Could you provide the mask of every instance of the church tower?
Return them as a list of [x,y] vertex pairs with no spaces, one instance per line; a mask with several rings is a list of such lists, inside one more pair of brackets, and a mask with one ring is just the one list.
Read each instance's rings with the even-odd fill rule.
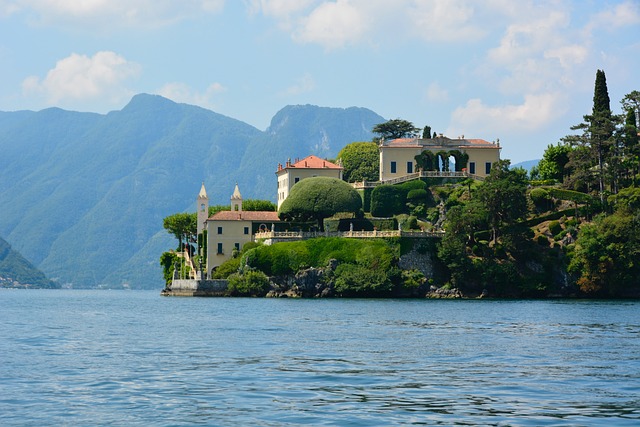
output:
[[202,233],[204,229],[205,223],[208,218],[208,212],[209,208],[208,199],[204,183],[203,181],[202,186],[197,198],[197,233],[198,235]]
[[231,197],[231,211],[242,212],[242,197],[239,190],[238,184],[236,183],[234,191]]

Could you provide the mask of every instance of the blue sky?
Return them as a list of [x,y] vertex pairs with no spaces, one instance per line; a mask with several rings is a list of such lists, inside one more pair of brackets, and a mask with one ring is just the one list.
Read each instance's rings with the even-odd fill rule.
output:
[[272,0],[0,0],[0,111],[38,110],[55,105],[64,109],[105,113],[122,108],[135,93],[155,93],[183,103],[194,104],[246,122],[264,131],[276,111],[289,104],[309,104],[332,107],[364,106],[388,119],[402,118],[451,137],[498,139],[503,147],[502,157],[517,162],[541,157],[546,146],[557,142],[590,111],[596,70],[605,70],[613,110],[618,113],[622,96],[640,87],[640,0]]

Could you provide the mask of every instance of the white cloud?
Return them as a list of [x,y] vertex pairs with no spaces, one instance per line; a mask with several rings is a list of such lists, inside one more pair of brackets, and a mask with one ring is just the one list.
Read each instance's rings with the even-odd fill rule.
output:
[[[114,26],[144,26],[153,27],[168,24],[188,17],[197,16],[203,13],[219,13],[223,8],[225,0],[183,0],[179,2],[168,0],[15,0],[8,5],[13,7],[13,12],[18,10],[29,12],[36,22],[49,25],[56,25],[73,23],[80,26],[94,26],[110,28]],[[2,10],[2,3],[0,3],[0,10]]]
[[315,82],[312,76],[308,72],[301,77],[291,86],[285,90],[283,94],[287,96],[295,96],[313,91],[315,88]]
[[566,45],[544,51],[544,58],[554,58],[558,60],[563,68],[568,68],[573,65],[577,65],[583,63],[589,54],[589,51],[587,47],[583,45],[574,44],[572,45]]
[[250,0],[249,9],[250,14],[261,13],[276,19],[280,28],[291,33],[293,39],[300,43],[318,44],[328,49],[335,49],[364,42],[375,45],[393,38],[399,40],[407,37],[420,38],[429,42],[440,41],[467,41],[476,40],[485,33],[485,24],[479,22],[475,13],[474,2],[467,0],[396,0],[392,2],[387,0],[339,0],[331,1],[309,0]]
[[410,8],[407,15],[409,28],[417,35],[428,41],[446,41],[450,42],[467,41],[474,41],[484,36],[486,24],[482,25],[476,18],[473,2],[462,0],[438,0],[422,1],[416,0]]
[[304,43],[317,43],[329,49],[339,48],[348,43],[353,43],[359,41],[367,31],[369,23],[367,18],[363,11],[347,0],[338,0],[335,2],[323,3],[311,12],[311,14],[302,20],[302,25],[294,32],[293,36],[294,40]]
[[428,101],[435,102],[445,102],[449,100],[449,96],[448,91],[438,84],[439,83],[434,82],[428,86],[426,93],[426,97]]
[[569,21],[568,17],[563,11],[552,11],[545,15],[525,21],[512,24],[508,26],[499,46],[489,51],[489,60],[503,64],[508,64],[539,54],[549,47],[563,45],[563,40],[560,29],[566,27]]
[[287,20],[292,16],[305,10],[316,1],[314,0],[251,0],[248,2],[250,14],[256,14],[260,12],[267,16],[269,16],[283,20]]
[[58,61],[55,67],[49,71],[44,79],[34,76],[27,77],[23,82],[23,92],[28,96],[34,95],[43,97],[48,105],[73,106],[88,101],[99,99],[117,103],[131,95],[130,91],[126,89],[125,83],[130,79],[137,77],[140,71],[140,66],[111,51],[101,51],[90,57],[85,55],[73,54]]
[[213,83],[203,92],[196,91],[186,84],[179,82],[172,82],[165,85],[156,92],[158,94],[176,102],[195,105],[212,110],[216,108],[216,97],[220,94],[226,91],[226,88],[219,83]]
[[627,26],[640,24],[640,3],[637,1],[629,0],[617,5],[613,8],[607,9],[593,16],[589,23],[587,25],[586,30],[590,32],[595,29],[601,28],[609,30]]
[[14,1],[10,0],[0,0],[0,17],[3,17],[11,15],[17,12],[21,9],[19,7]]
[[490,106],[485,104],[479,99],[469,99],[465,106],[457,108],[452,114],[451,134],[465,133],[469,135],[473,134],[480,135],[495,134],[496,132],[531,131],[542,129],[564,112],[561,94],[553,93],[534,94],[524,96],[524,102],[519,105]]

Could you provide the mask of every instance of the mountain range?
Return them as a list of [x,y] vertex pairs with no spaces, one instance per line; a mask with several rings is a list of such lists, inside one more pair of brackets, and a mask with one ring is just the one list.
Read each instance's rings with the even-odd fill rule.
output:
[[160,254],[178,244],[162,227],[163,218],[174,213],[195,211],[195,199],[203,181],[206,186],[211,204],[227,204],[236,182],[245,198],[276,200],[276,164],[313,154],[332,159],[348,142],[372,140],[371,128],[386,119],[365,108],[330,108],[307,105],[287,106],[277,113],[266,130],[262,131],[245,123],[196,106],[176,103],[156,95],[139,94],[122,109],[105,114],[85,113],[51,108],[40,111],[0,112],[0,234],[17,251],[58,284],[76,287],[105,287],[162,288],[163,282],[159,261]]

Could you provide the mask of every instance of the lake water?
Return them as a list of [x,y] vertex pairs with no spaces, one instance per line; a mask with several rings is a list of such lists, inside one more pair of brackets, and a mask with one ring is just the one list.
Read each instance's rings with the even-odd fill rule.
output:
[[640,426],[640,302],[560,301],[313,300],[204,298],[164,298],[152,291],[1,290],[0,299],[0,425],[137,425],[286,426],[309,425],[365,426],[417,425],[556,426]]

